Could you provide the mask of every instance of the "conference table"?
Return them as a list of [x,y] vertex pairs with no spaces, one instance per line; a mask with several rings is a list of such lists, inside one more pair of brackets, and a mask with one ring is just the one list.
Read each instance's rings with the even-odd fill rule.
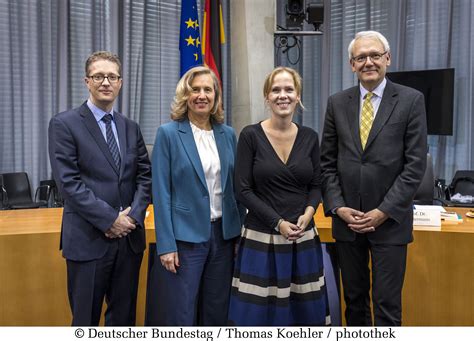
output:
[[[66,286],[66,265],[59,248],[62,208],[45,208],[26,210],[8,210],[0,211],[0,326],[70,326],[71,319]],[[414,242],[409,245],[407,269],[403,294],[403,326],[474,326],[474,219],[464,216],[470,209],[462,208],[451,209],[463,216],[463,222],[456,224],[443,223],[440,229],[414,226]],[[141,268],[137,310],[137,325],[143,325],[144,321],[148,259],[148,249],[146,250]],[[314,216],[322,242],[331,242],[331,219],[323,216],[321,206]],[[150,205],[146,221],[147,243],[155,241],[153,209]]]

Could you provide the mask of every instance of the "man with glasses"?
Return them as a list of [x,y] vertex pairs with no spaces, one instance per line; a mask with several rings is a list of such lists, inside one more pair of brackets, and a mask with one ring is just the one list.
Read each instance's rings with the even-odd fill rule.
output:
[[146,210],[150,200],[151,182],[151,169],[145,145],[138,124],[112,109],[122,85],[120,58],[110,52],[98,51],[88,57],[85,67],[85,83],[89,91],[89,99],[79,107],[58,114],[51,119],[49,127],[49,154],[54,177],[64,198],[64,206],[60,246],[66,259],[68,292],[73,317],[72,326],[95,326],[99,324],[104,296],[106,301],[105,325],[114,326],[135,325],[136,306],[139,272],[145,246],[144,222]]
[[[323,178],[323,198],[325,213],[332,216],[332,232],[335,239],[342,276],[346,306],[345,317],[348,325],[371,326],[372,322],[369,293],[372,279],[372,296],[374,324],[380,326],[401,325],[401,295],[406,265],[407,246],[413,239],[413,198],[425,172],[427,148],[427,134],[424,99],[421,93],[413,89],[393,83],[385,78],[386,70],[391,61],[390,48],[386,38],[377,31],[358,32],[348,48],[350,66],[359,79],[359,85],[331,96],[328,100],[321,146],[321,163]],[[370,278],[369,259],[371,263],[372,278]]]

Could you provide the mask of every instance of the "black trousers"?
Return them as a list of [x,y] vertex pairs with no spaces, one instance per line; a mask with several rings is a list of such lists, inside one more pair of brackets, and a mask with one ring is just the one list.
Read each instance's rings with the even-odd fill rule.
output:
[[104,257],[90,261],[77,261],[67,260],[68,294],[73,317],[72,326],[95,326],[99,324],[104,296],[107,304],[105,315],[105,326],[134,326],[136,322],[136,306],[140,266],[144,253],[135,254],[130,247],[127,238],[121,238],[113,241]]
[[347,326],[372,326],[372,316],[370,308],[370,279],[369,256],[372,264],[372,299],[374,315],[374,325],[379,326],[400,326],[402,312],[401,297],[406,265],[407,245],[372,245],[365,234],[357,234],[355,242],[344,242],[336,241],[338,259],[341,270],[346,308],[345,315]]

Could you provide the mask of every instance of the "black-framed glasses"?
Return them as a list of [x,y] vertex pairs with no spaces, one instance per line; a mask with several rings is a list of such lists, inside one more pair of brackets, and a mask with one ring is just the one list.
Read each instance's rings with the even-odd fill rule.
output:
[[386,52],[380,53],[376,52],[365,55],[365,54],[352,57],[352,60],[358,63],[365,63],[368,57],[369,58],[370,58],[372,62],[379,61],[386,53],[387,55],[388,51],[384,51]]
[[121,78],[120,76],[112,74],[111,75],[95,74],[93,75],[87,76],[87,77],[92,79],[95,83],[101,83],[107,78],[110,84],[111,83],[117,83]]

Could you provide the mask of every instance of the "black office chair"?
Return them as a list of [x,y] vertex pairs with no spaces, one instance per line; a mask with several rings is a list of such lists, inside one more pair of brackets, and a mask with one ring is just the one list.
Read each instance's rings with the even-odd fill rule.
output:
[[474,170],[458,170],[455,174],[451,183],[448,188],[449,188],[450,195],[455,195],[453,194],[459,193],[462,195],[469,195],[474,196]]
[[[35,201],[48,201],[48,207],[64,207],[64,202],[56,184],[55,180],[51,179],[49,180],[44,180],[40,181],[40,186],[36,193]],[[48,189],[49,187],[49,191],[45,190],[45,188]]]
[[423,205],[431,205],[433,204],[435,188],[435,183],[433,167],[432,159],[430,154],[427,154],[427,163],[425,172],[421,183],[415,195],[414,204]]
[[[4,198],[2,200],[6,209],[26,209],[43,207],[47,207],[48,202],[44,200],[33,201],[32,198],[30,185],[27,173],[23,172],[18,172],[14,173],[5,173],[0,175],[3,183],[2,190]],[[46,185],[38,187],[35,196],[36,199],[40,194],[43,191],[42,195],[49,195],[50,187]]]
[[0,175],[0,210],[3,210],[7,208],[7,199],[8,201],[6,190],[3,185],[3,178],[1,174]]
[[451,183],[447,188],[445,192],[446,197],[445,204],[446,206],[469,207],[474,207],[474,202],[453,201],[451,197],[458,193],[464,196],[474,196],[474,170],[458,170],[455,174]]

